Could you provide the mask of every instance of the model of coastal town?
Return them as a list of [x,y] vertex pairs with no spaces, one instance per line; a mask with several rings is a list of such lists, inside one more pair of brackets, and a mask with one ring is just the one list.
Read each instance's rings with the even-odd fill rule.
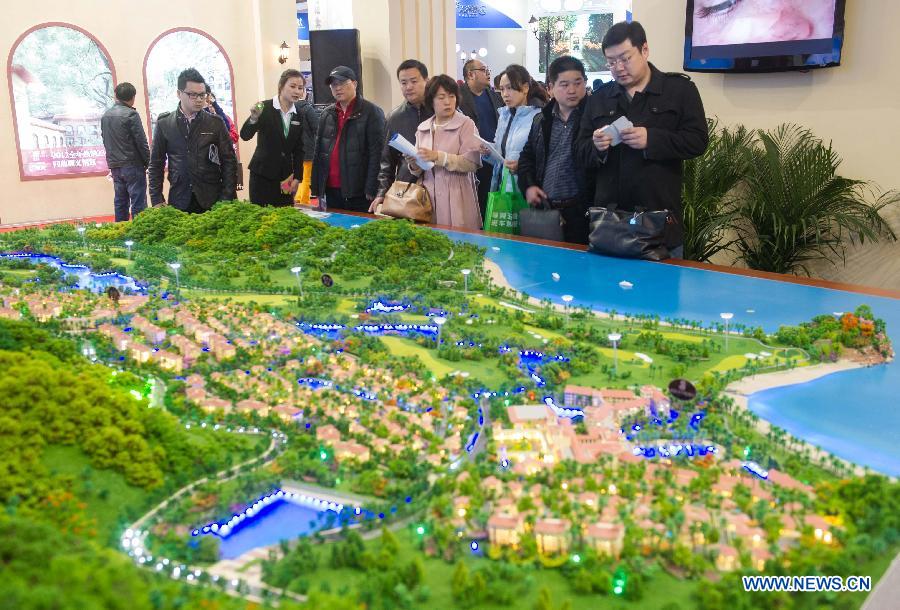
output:
[[867,593],[744,593],[741,575],[871,575],[873,587],[900,546],[900,488],[894,480],[841,460],[757,419],[734,388],[749,377],[845,362],[877,367],[894,356],[883,323],[865,304],[768,335],[759,328],[713,326],[622,312],[602,315],[569,302],[538,301],[507,287],[479,248],[403,221],[377,221],[343,229],[291,209],[270,209],[234,202],[194,216],[166,207],[147,211],[128,223],[80,226],[61,224],[0,234],[0,500],[1,598],[9,608],[540,608],[858,608]]

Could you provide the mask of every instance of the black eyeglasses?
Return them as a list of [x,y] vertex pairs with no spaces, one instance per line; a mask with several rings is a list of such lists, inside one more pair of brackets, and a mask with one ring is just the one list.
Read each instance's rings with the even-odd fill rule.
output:
[[206,99],[209,95],[206,93],[196,93],[180,91],[187,96],[192,100],[199,100]]
[[486,75],[490,74],[490,69],[486,67],[481,67],[483,68],[472,68],[471,71],[481,71],[485,72]]

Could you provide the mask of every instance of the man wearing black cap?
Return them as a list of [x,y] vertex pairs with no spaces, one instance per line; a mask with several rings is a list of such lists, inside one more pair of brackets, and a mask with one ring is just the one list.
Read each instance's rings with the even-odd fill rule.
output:
[[[324,110],[319,123],[312,172],[312,193],[320,198],[319,206],[365,212],[377,194],[381,147],[383,141],[385,120],[383,111],[377,106],[357,95],[357,78],[353,70],[345,66],[338,66],[331,71],[326,81],[336,102]],[[325,202],[322,206],[321,200],[324,195]]]

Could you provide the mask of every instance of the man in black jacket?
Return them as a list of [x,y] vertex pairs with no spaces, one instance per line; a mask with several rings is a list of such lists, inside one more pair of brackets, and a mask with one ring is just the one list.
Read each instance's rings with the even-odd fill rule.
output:
[[550,64],[547,75],[553,98],[534,119],[529,137],[520,155],[517,173],[518,185],[530,206],[546,205],[559,211],[562,218],[564,239],[570,243],[588,244],[588,223],[585,215],[591,195],[588,190],[588,181],[585,173],[576,167],[573,158],[574,139],[579,127],[587,97],[585,68],[581,61],[571,56],[561,56]]
[[357,95],[357,78],[353,70],[345,66],[339,66],[331,71],[326,81],[336,102],[324,110],[320,118],[317,135],[312,174],[312,189],[313,195],[325,198],[324,207],[366,212],[377,194],[381,147],[383,142],[385,121],[383,112],[379,107]]
[[[463,72],[465,83],[460,89],[459,110],[475,122],[481,138],[493,143],[498,122],[498,111],[504,104],[499,95],[491,88],[490,71],[484,63],[476,58],[464,63]],[[493,166],[489,163],[483,163],[481,168],[475,172],[478,183],[478,199],[483,219],[485,217],[486,203],[490,189],[493,171]]]
[[167,165],[169,186],[168,203],[182,211],[200,213],[209,210],[217,201],[236,199],[235,181],[236,157],[225,124],[219,117],[202,111],[207,96],[204,79],[197,70],[190,68],[179,74],[177,83],[179,104],[175,111],[160,114],[154,131],[149,170],[149,187],[151,204],[155,206],[167,203],[163,193],[163,172]]
[[[604,37],[602,47],[615,81],[606,84],[588,99],[576,144],[576,156],[580,166],[596,177],[594,205],[604,207],[616,203],[620,209],[670,210],[671,215],[666,234],[666,244],[673,256],[680,257],[683,250],[683,225],[681,195],[683,161],[702,155],[708,144],[707,122],[698,89],[685,74],[661,72],[648,61],[649,51],[645,31],[638,22],[623,22],[613,25]],[[623,115],[635,126],[622,131],[620,143],[613,146],[612,130],[607,127]]]
[[395,180],[410,182],[416,182],[416,177],[411,174],[401,153],[388,144],[394,134],[398,133],[414,145],[418,125],[433,115],[433,109],[425,103],[425,89],[428,78],[428,71],[426,66],[418,60],[410,59],[401,63],[397,70],[397,76],[405,101],[392,111],[387,120],[381,156],[377,196],[371,203],[369,211],[374,212],[379,204],[383,202],[385,194]]
[[105,112],[101,120],[101,133],[106,154],[107,164],[110,170],[114,186],[114,209],[116,222],[128,221],[146,208],[146,197],[147,183],[146,172],[149,161],[150,153],[142,121],[134,107],[136,89],[131,83],[123,82],[116,86],[114,91],[116,99],[115,104]]

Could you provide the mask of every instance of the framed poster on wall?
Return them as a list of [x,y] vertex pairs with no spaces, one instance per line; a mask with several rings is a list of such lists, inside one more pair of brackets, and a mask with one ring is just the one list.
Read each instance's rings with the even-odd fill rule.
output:
[[8,63],[8,77],[15,123],[21,179],[25,180],[85,175],[105,175],[108,171],[100,129],[100,120],[105,110],[112,105],[115,76],[111,60],[102,45],[84,30],[67,24],[46,24],[25,32],[13,48]]

